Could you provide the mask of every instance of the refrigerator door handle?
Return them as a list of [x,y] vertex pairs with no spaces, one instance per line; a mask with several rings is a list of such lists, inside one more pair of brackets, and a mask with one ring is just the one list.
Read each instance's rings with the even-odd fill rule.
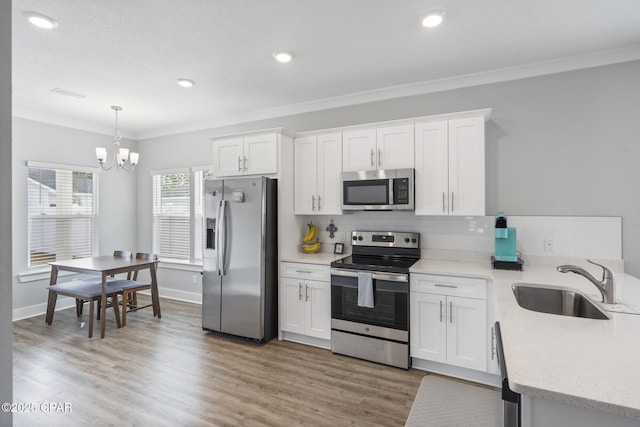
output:
[[221,214],[222,200],[218,204],[216,216],[217,220],[216,219],[215,234],[215,255],[217,275],[221,275],[221,260],[220,262],[221,254]]
[[219,270],[222,276],[226,275],[227,246],[227,221],[226,212],[227,200],[221,200],[220,205],[220,212],[221,214],[219,222],[220,224],[220,241],[221,245],[218,247],[220,248],[218,253],[220,262],[219,266]]

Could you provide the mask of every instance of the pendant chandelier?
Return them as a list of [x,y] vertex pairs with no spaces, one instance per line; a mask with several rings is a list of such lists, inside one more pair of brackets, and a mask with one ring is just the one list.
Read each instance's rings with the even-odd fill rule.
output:
[[124,148],[120,148],[120,144],[121,136],[118,130],[118,112],[122,110],[122,107],[118,106],[111,106],[111,109],[115,111],[115,133],[113,141],[114,149],[113,157],[110,163],[107,166],[105,163],[107,159],[107,149],[102,147],[96,148],[96,157],[100,165],[103,170],[110,170],[113,166],[117,166],[117,170],[121,169],[129,171],[133,171],[139,160],[139,153],[129,152],[129,149]]

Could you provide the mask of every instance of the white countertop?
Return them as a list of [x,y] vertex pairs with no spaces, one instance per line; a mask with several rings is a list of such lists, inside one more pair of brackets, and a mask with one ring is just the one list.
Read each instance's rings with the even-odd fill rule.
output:
[[[576,289],[598,302],[602,299],[595,286],[582,277],[572,273],[564,274],[557,272],[554,265],[525,266],[525,271],[492,270],[489,261],[482,263],[422,260],[411,267],[411,272],[476,277],[492,279],[494,283],[497,315],[501,325],[502,337],[510,388],[519,393],[533,397],[553,400],[640,420],[640,315],[608,312],[612,320],[600,320],[570,317],[536,312],[524,309],[518,305],[511,289],[512,284],[518,282],[563,286]],[[616,288],[618,300],[640,311],[640,280],[623,273],[616,273]],[[581,262],[582,267],[593,273],[597,273],[599,268]]]
[[286,262],[295,262],[315,264],[328,265],[332,262],[343,258],[349,255],[347,254],[342,254],[338,255],[331,253],[319,252],[317,253],[293,253],[281,256],[281,261]]

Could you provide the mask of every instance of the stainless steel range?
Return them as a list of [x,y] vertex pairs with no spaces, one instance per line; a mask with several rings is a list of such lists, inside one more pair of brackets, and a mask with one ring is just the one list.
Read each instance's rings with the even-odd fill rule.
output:
[[391,232],[353,231],[351,236],[352,256],[331,263],[331,328],[332,352],[359,358],[406,369],[410,368],[409,343],[409,268],[420,259],[420,237],[419,233]]

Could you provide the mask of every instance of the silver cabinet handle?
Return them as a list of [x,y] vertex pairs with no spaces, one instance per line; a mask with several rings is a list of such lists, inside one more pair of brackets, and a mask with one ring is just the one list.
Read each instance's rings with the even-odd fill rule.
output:
[[449,315],[450,319],[450,323],[452,323],[453,311],[452,306],[452,302],[450,301]]
[[303,284],[299,283],[299,301],[303,300],[302,299],[302,285]]
[[312,210],[315,210],[315,197],[316,196],[312,195]]
[[371,151],[371,165],[372,167],[375,166],[374,154],[374,150],[372,148]]
[[306,270],[295,270],[295,272],[299,273],[303,273],[310,274],[312,273],[312,271]]
[[491,329],[491,359],[494,360],[496,352],[495,351],[495,330],[493,326]]
[[443,303],[441,299],[440,301],[440,320],[441,324],[443,320]]
[[446,212],[445,209],[445,192],[443,192],[442,195],[442,211],[445,212]]
[[308,292],[309,286],[307,285],[305,285],[305,301],[308,301],[309,299]]
[[244,171],[246,172],[248,170],[247,165],[247,158],[248,157],[244,156]]
[[238,172],[241,172],[242,170],[242,161],[241,156],[238,156]]
[[378,149],[378,166],[381,167],[382,165],[382,160],[381,149]]
[[322,210],[321,209],[321,196],[319,195],[317,196],[318,204],[318,211]]
[[435,287],[452,288],[456,288],[459,286],[455,285],[439,284],[434,284]]
[[451,210],[453,213],[454,209],[454,192],[452,192],[451,195]]

